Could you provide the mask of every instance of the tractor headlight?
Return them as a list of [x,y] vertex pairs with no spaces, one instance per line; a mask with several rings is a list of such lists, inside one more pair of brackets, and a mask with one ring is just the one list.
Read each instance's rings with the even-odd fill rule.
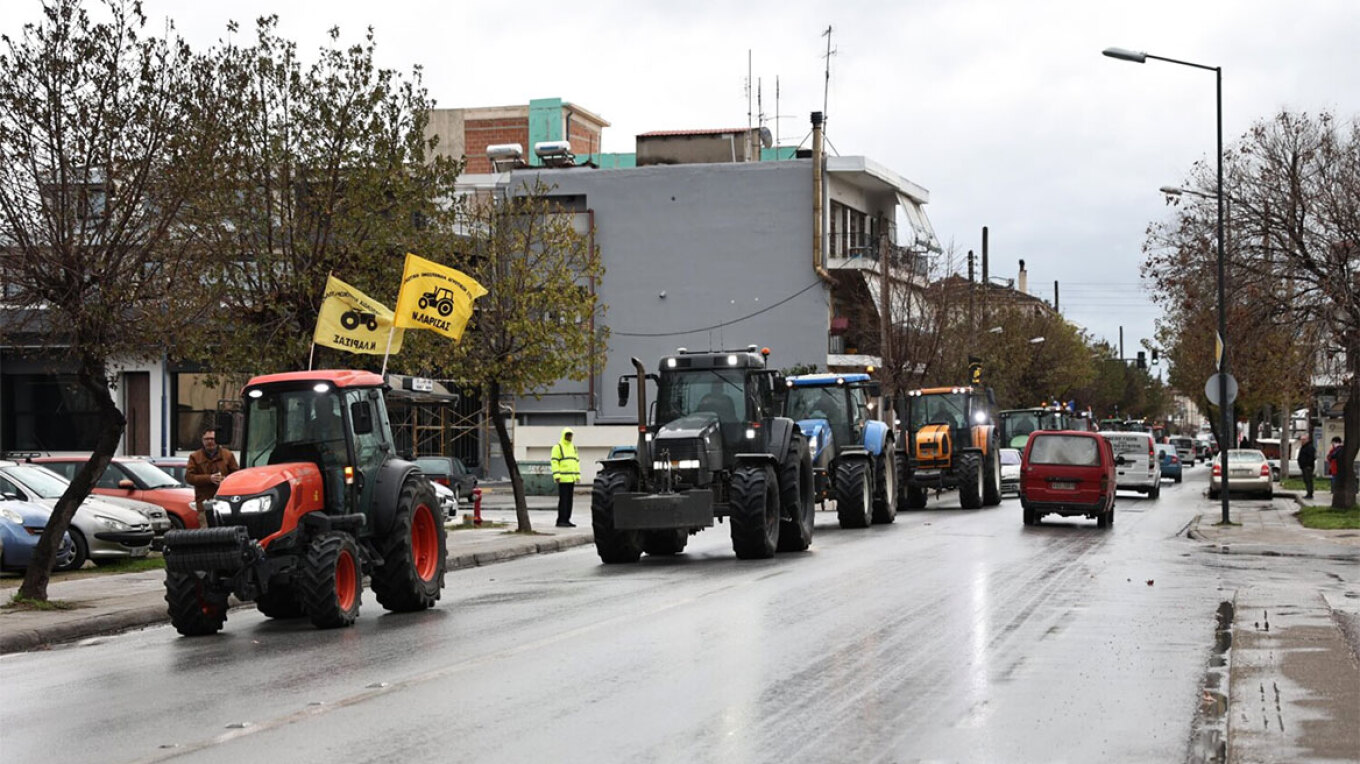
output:
[[756,436],[756,432],[754,428],[747,428],[745,431],[745,438],[749,440],[754,440]]
[[273,495],[264,495],[258,497],[252,498],[242,502],[240,509],[241,514],[256,513],[263,513],[271,510],[273,503]]

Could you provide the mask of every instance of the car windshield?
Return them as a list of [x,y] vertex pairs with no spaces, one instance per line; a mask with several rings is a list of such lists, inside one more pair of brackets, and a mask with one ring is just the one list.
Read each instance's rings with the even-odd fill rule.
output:
[[181,483],[172,476],[149,462],[129,460],[117,463],[124,471],[130,475],[146,489],[170,488],[181,487]]
[[847,422],[847,413],[844,389],[839,388],[823,387],[795,387],[788,390],[787,409],[789,417],[796,420],[823,419],[833,426]]
[[1258,450],[1250,450],[1234,449],[1228,451],[1228,458],[1229,462],[1241,462],[1262,463],[1266,461],[1264,453]]
[[247,400],[245,445],[242,467],[250,467],[293,460],[318,461],[322,449],[342,453],[346,452],[344,426],[340,411],[340,398],[329,390],[316,390],[309,388],[269,393]]
[[966,395],[959,393],[942,393],[914,397],[911,406],[911,422],[913,430],[932,424],[943,424],[956,428],[963,428],[967,420],[966,412],[967,400]]
[[1034,437],[1029,455],[1031,463],[1082,466],[1099,466],[1100,460],[1098,444],[1095,438],[1091,437],[1062,435],[1048,435]]
[[1012,449],[1000,449],[1000,463],[1004,465],[1019,465],[1023,462],[1019,451]]
[[446,475],[451,474],[450,460],[446,457],[421,457],[416,460],[417,465],[425,474]]
[[0,468],[0,473],[20,484],[30,492],[41,498],[48,499],[55,499],[60,498],[70,483],[55,473],[45,468],[30,466],[20,465],[11,467]]
[[740,370],[705,370],[667,372],[661,376],[658,392],[658,422],[666,423],[699,412],[709,412],[717,416],[720,422],[731,424],[746,421],[745,373]]

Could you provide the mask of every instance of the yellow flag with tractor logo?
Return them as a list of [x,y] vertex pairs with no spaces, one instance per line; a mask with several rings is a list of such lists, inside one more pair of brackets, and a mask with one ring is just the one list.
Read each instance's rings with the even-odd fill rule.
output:
[[397,327],[427,329],[438,332],[455,340],[460,340],[464,329],[472,314],[474,300],[487,294],[487,290],[472,278],[457,270],[408,253],[406,257],[404,272],[395,310],[395,323]]
[[[334,276],[328,276],[323,299],[314,334],[313,343],[361,354],[375,354],[396,353],[400,351],[404,333],[401,329],[392,330],[394,313],[385,306]],[[390,334],[392,341],[389,349],[387,340]]]

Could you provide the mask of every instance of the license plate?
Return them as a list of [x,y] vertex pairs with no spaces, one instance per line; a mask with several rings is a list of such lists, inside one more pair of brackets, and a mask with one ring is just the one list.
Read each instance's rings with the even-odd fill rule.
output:
[[1068,481],[1055,481],[1050,484],[1052,489],[1057,490],[1076,490],[1077,485],[1076,482]]
[[149,544],[149,546],[133,547],[129,549],[130,556],[134,558],[147,556],[150,550]]
[[1251,477],[1256,476],[1254,472],[1250,470],[1230,470],[1230,476],[1235,477]]

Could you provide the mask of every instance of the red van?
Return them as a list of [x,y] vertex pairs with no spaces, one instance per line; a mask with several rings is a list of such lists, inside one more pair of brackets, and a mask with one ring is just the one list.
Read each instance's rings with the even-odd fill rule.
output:
[[1027,442],[1023,455],[1019,490],[1025,525],[1034,525],[1046,514],[1065,516],[1084,516],[1096,519],[1098,528],[1108,528],[1113,524],[1116,484],[1116,458],[1109,442],[1097,433],[1073,431],[1041,431],[1033,432]]

